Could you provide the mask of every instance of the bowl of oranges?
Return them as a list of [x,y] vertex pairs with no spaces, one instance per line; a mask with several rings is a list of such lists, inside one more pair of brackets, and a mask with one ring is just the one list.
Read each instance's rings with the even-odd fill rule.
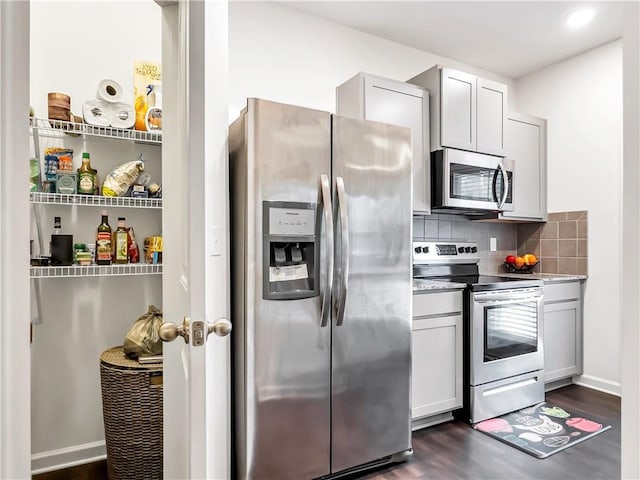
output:
[[528,253],[521,256],[508,255],[505,259],[505,265],[508,271],[523,273],[521,272],[529,272],[538,264],[537,257],[533,254]]

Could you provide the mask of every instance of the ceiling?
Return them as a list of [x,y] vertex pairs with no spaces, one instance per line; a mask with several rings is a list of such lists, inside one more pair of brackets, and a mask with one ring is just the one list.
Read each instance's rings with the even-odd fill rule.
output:
[[[285,1],[279,3],[302,12],[319,17],[377,36],[517,79],[541,68],[621,37],[623,25],[623,2],[615,1],[588,2],[570,1],[348,1]],[[593,8],[596,12],[593,21],[581,29],[571,30],[566,23],[566,18],[571,12],[586,7]]]

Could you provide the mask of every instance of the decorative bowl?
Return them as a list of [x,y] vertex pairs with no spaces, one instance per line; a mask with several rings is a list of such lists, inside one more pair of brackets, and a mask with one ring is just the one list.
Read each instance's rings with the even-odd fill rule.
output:
[[511,263],[504,262],[505,268],[506,266],[507,271],[514,273],[531,273],[531,270],[539,263],[537,262],[536,262],[532,264],[524,264],[520,267],[517,267],[515,264]]

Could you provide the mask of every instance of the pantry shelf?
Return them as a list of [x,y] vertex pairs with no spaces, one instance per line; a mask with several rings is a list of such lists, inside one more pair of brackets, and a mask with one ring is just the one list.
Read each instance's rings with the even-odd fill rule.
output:
[[162,209],[162,198],[122,197],[108,197],[97,195],[63,194],[55,193],[30,192],[30,202],[41,204],[75,205],[86,206],[113,207],[146,208]]
[[137,142],[157,145],[161,145],[162,141],[162,134],[160,133],[142,131],[130,129],[123,129],[111,127],[98,127],[83,123],[78,123],[58,120],[42,119],[31,117],[30,122],[31,128],[38,131],[38,135],[55,138],[65,138],[67,135],[76,136],[84,135],[85,136],[127,140],[132,140]]
[[102,265],[80,266],[62,266],[30,267],[30,278],[59,278],[82,277],[124,276],[162,274],[162,265],[158,264],[127,264],[125,265]]

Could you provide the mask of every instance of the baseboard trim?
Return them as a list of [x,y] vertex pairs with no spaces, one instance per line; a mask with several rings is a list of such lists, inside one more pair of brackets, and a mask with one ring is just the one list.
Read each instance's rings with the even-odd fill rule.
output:
[[105,441],[100,441],[34,454],[31,457],[31,465],[32,475],[73,467],[79,465],[95,462],[106,459],[106,446]]
[[589,388],[613,395],[620,397],[621,395],[621,387],[620,383],[614,382],[596,377],[588,375],[583,375],[574,377],[574,383]]
[[412,431],[414,431],[449,421],[454,419],[452,412],[444,412],[436,415],[420,418],[412,421]]

